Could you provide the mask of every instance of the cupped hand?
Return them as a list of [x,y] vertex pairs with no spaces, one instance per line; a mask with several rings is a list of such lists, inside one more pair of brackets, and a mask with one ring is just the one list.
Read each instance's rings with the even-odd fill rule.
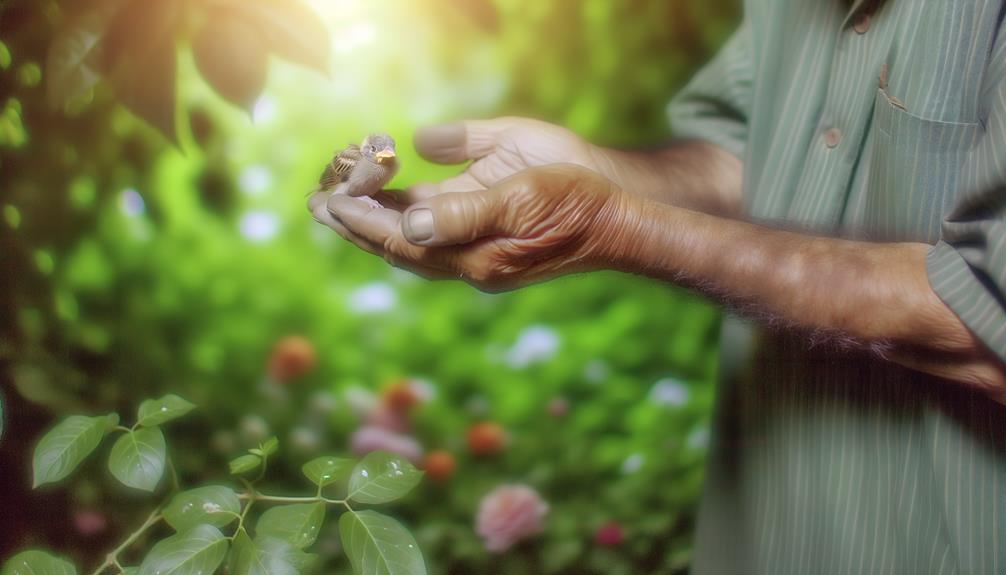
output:
[[633,200],[609,179],[581,166],[561,164],[526,169],[492,183],[481,189],[438,193],[400,210],[372,205],[362,200],[338,194],[326,198],[319,194],[310,201],[314,217],[363,249],[386,259],[389,263],[430,278],[461,278],[483,291],[503,291],[566,274],[603,268],[626,244],[622,224]]

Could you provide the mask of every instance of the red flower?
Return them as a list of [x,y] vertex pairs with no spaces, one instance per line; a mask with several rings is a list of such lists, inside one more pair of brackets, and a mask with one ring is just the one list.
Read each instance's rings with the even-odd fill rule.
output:
[[507,435],[504,429],[499,424],[492,422],[483,422],[470,426],[467,432],[467,443],[470,451],[476,455],[490,455],[495,454],[503,450],[507,442]]
[[427,475],[437,482],[444,482],[450,478],[454,473],[456,469],[456,462],[454,457],[451,453],[444,450],[436,450],[427,454],[423,466]]
[[315,367],[317,358],[313,344],[303,336],[293,335],[280,339],[274,346],[268,362],[267,369],[268,373],[272,378],[281,383],[287,383],[308,373]]
[[607,547],[612,547],[620,545],[624,539],[624,532],[620,524],[615,521],[609,521],[600,527],[595,534],[595,543],[600,546]]
[[397,413],[408,413],[413,407],[419,403],[421,399],[409,381],[402,379],[394,382],[383,390],[382,397],[382,403],[390,410]]

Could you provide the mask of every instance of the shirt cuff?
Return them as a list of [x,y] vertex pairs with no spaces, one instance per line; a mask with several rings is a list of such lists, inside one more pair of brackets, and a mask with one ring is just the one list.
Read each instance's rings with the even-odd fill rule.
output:
[[1006,362],[1006,302],[994,284],[973,268],[954,247],[941,240],[928,252],[926,262],[928,276],[931,286],[940,298],[982,342],[1002,360]]

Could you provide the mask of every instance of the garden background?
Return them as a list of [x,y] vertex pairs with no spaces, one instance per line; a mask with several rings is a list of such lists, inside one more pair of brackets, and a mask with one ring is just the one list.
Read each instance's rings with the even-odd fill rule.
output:
[[[527,115],[565,125],[597,143],[630,147],[658,146],[670,134],[664,112],[668,100],[729,35],[740,15],[736,0],[312,0],[307,2],[331,34],[327,75],[272,56],[264,91],[243,110],[214,92],[184,39],[177,54],[177,117],[166,120],[103,80],[78,90],[53,74],[52,44],[74,31],[88,9],[104,1],[5,0],[0,5],[0,383],[4,425],[0,437],[0,561],[26,546],[45,546],[91,568],[148,514],[153,496],[115,484],[97,460],[57,485],[31,491],[31,450],[43,433],[67,413],[131,413],[142,399],[176,392],[199,406],[191,415],[166,429],[172,458],[185,485],[228,481],[227,460],[274,434],[283,446],[265,485],[297,491],[300,464],[320,454],[350,453],[353,434],[375,423],[374,410],[395,400],[408,404],[409,424],[393,432],[428,453],[452,462],[389,511],[413,530],[432,573],[679,573],[687,570],[708,431],[717,358],[718,311],[684,291],[634,277],[606,273],[562,279],[509,294],[487,295],[456,281],[431,283],[394,269],[348,244],[309,217],[304,200],[332,152],[374,130],[396,136],[403,166],[393,187],[447,177],[459,168],[429,165],[412,150],[411,134],[420,125],[469,117]],[[505,482],[531,485],[549,505],[544,532],[498,555],[487,552],[472,525],[482,496]],[[321,573],[349,572],[331,521],[314,548],[326,563]],[[123,55],[126,68],[157,70],[138,53]],[[149,0],[154,4],[211,0]],[[177,128],[177,143],[162,134]],[[241,67],[241,53],[226,64]]]

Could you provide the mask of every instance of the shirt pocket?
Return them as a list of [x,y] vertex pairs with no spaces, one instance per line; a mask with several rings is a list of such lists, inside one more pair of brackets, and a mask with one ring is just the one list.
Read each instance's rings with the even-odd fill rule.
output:
[[936,242],[939,238],[941,222],[953,206],[957,197],[962,170],[968,155],[978,142],[982,129],[980,123],[959,123],[927,119],[909,112],[899,101],[891,97],[882,88],[877,91],[874,109],[872,143],[869,160],[868,185],[865,217],[867,228],[875,239],[887,240]]

